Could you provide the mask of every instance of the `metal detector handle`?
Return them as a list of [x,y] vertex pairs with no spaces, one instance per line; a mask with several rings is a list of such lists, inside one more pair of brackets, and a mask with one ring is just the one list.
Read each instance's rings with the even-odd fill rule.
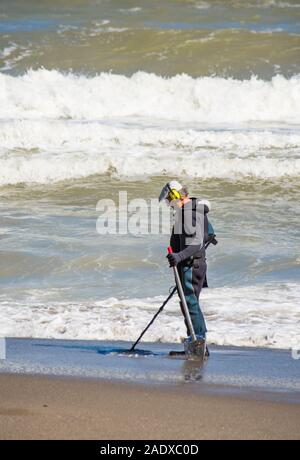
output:
[[[183,290],[177,267],[175,265],[173,268],[176,283],[179,296],[183,307],[184,313],[185,318],[193,341],[196,341],[197,339],[191,319],[190,315],[186,301]],[[168,254],[174,253],[173,252],[172,248],[170,245],[168,248]]]

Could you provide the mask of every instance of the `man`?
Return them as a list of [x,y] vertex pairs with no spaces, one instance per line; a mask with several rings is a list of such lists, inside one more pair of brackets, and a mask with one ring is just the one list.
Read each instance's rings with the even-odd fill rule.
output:
[[[199,304],[199,296],[202,288],[206,283],[206,273],[207,269],[205,249],[205,243],[214,238],[214,232],[212,227],[207,218],[207,214],[210,209],[210,205],[208,201],[190,197],[187,188],[181,185],[178,181],[172,180],[164,186],[159,197],[159,201],[165,200],[175,211],[174,224],[172,231],[170,242],[173,252],[167,256],[171,267],[177,266],[183,289],[186,301],[195,333],[198,339],[205,341],[207,331],[204,317]],[[186,323],[188,336],[191,335]]]

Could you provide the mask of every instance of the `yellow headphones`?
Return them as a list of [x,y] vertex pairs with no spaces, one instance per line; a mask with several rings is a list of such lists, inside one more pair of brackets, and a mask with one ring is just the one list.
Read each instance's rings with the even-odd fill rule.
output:
[[181,198],[181,196],[179,192],[175,189],[171,189],[168,183],[169,192],[167,196],[167,199],[170,201],[176,200]]

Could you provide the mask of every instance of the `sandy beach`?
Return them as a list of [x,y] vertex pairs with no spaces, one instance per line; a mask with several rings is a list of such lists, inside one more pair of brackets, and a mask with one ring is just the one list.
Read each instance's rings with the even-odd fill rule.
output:
[[185,387],[180,389],[168,386],[149,386],[86,380],[14,375],[0,375],[1,402],[0,407],[0,439],[153,439],[157,440],[174,439],[300,439],[300,405],[266,401],[258,396],[256,401],[230,396],[214,396],[194,394]]
[[0,439],[149,439],[156,440],[175,439],[300,439],[300,404],[299,361],[293,359],[287,350],[276,350],[229,347],[211,347],[211,358],[201,368],[197,362],[168,358],[168,351],[172,348],[179,349],[179,344],[164,344],[142,343],[134,355],[124,355],[121,351],[129,348],[130,343],[121,342],[30,339],[8,339],[6,345],[8,359],[0,361]]

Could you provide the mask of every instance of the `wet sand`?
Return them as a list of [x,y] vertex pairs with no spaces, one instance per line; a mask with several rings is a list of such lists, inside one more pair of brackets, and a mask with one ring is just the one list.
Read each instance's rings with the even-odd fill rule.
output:
[[257,395],[255,400],[235,396],[196,394],[187,386],[182,387],[167,385],[154,386],[71,378],[61,378],[40,376],[8,375],[2,374],[0,378],[0,439],[152,439],[156,440],[175,439],[300,439],[300,404],[266,401],[263,396]]
[[0,373],[9,374],[24,374],[96,379],[134,383],[153,384],[194,385],[197,392],[218,392],[222,386],[222,393],[253,396],[257,392],[264,393],[264,397],[273,401],[292,402],[300,403],[300,360],[293,359],[291,351],[241,347],[222,347],[210,346],[210,359],[201,367],[197,362],[168,357],[169,350],[182,350],[182,344],[141,343],[133,354],[123,353],[133,345],[129,342],[112,341],[35,339],[6,339],[7,360],[0,360]]
[[121,342],[30,339],[6,339],[6,360],[0,360],[0,439],[155,439],[300,439],[300,361],[293,359],[289,350],[278,350],[230,347],[210,347],[211,355],[203,367],[196,362],[168,357],[168,350],[182,348],[179,344],[142,343],[134,356],[122,353],[130,347],[129,343]]

